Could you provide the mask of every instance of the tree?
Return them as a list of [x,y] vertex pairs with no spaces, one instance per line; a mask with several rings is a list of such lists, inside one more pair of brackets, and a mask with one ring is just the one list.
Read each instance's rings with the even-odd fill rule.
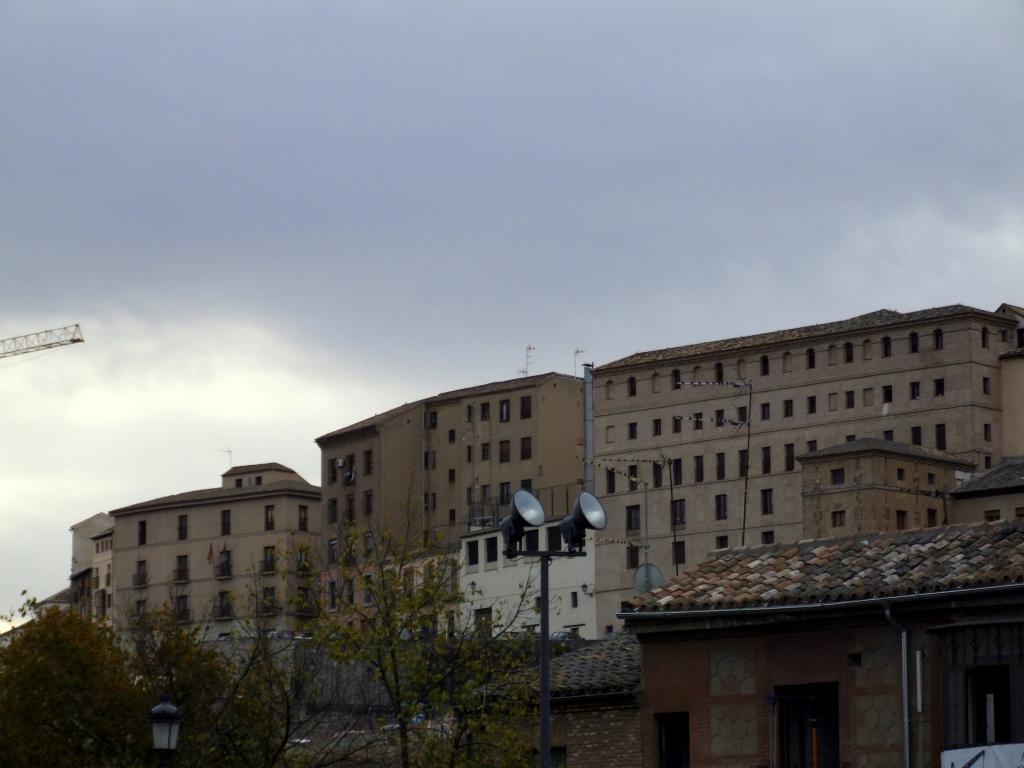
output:
[[330,575],[340,587],[335,613],[326,612],[317,627],[316,638],[337,660],[368,669],[381,688],[395,743],[394,763],[404,768],[491,766],[498,768],[515,768],[529,763],[533,742],[524,732],[523,719],[532,706],[534,693],[521,670],[533,653],[533,640],[510,632],[525,599],[525,591],[509,615],[493,617],[489,627],[474,627],[458,585],[456,565],[448,552],[411,547],[405,539],[348,527],[342,531],[343,547]]
[[0,648],[0,730],[3,734],[1,763],[9,768],[44,766],[62,768],[138,766],[149,760],[151,741],[146,714],[156,701],[145,696],[144,691],[133,683],[130,658],[109,628],[71,612],[50,608],[15,630],[8,646]]

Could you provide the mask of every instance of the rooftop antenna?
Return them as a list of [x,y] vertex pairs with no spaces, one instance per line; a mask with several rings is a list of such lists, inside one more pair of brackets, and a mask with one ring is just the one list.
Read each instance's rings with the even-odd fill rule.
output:
[[220,451],[228,454],[229,460],[229,469],[233,468],[233,456],[232,451],[229,447],[228,449],[220,449]]
[[582,354],[586,352],[586,349],[578,347],[574,349],[573,354],[574,366],[573,371],[574,371],[573,375],[576,376],[577,370],[578,357]]
[[533,345],[527,345],[525,349],[525,361],[524,368],[517,371],[517,373],[523,376],[529,376],[529,367],[532,353],[536,350]]

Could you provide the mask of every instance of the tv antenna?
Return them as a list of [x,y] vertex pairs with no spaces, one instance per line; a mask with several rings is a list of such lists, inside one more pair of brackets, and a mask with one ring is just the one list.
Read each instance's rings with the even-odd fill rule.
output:
[[586,348],[576,347],[573,352],[573,359],[574,363],[573,370],[573,375],[576,376],[577,372],[577,367],[578,359],[580,355],[586,352]]
[[229,469],[233,468],[233,454],[231,448],[225,449],[220,449],[220,451],[228,454],[229,462]]
[[517,373],[523,376],[529,376],[529,367],[532,354],[535,350],[534,345],[527,345],[525,349],[525,357],[524,368],[517,371]]

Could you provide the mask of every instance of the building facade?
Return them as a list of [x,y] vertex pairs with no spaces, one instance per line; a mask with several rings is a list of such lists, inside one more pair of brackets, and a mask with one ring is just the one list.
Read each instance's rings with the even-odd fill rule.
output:
[[113,579],[118,588],[114,619],[120,625],[143,613],[169,607],[182,622],[202,622],[213,636],[226,633],[256,616],[266,624],[284,628],[294,626],[310,613],[316,600],[311,585],[320,538],[320,491],[292,470],[277,463],[233,467],[222,476],[221,487],[186,492],[113,510]]
[[105,620],[110,614],[113,603],[114,587],[111,566],[113,518],[103,513],[97,513],[71,526],[72,550],[70,584],[70,606],[83,617],[91,617]]
[[1018,430],[1004,431],[1004,412],[1010,411],[1014,424],[1024,416],[1024,378],[1016,369],[1017,342],[1024,344],[1020,314],[1007,304],[992,312],[957,305],[908,313],[882,310],[843,321],[635,354],[595,368],[595,485],[609,515],[609,529],[597,541],[598,622],[607,630],[619,627],[615,614],[633,594],[632,575],[642,558],[644,504],[649,506],[649,559],[668,577],[729,547],[804,538],[804,488],[798,456],[867,437],[938,450],[966,466],[995,467],[1007,450],[1024,452]]

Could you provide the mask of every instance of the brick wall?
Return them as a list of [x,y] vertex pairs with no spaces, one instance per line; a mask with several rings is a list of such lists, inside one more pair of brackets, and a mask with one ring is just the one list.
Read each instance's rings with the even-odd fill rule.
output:
[[567,768],[640,768],[643,764],[643,741],[641,709],[638,703],[632,700],[625,703],[581,703],[568,706],[554,706],[552,716],[552,743],[554,747],[566,747]]

